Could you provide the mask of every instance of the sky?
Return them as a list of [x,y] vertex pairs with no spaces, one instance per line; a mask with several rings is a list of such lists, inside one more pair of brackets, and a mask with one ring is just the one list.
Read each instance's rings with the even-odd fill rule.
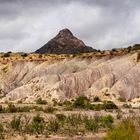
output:
[[42,46],[46,43],[58,33],[61,29],[66,28],[70,29],[73,34],[77,37],[84,41],[86,45],[91,46],[96,49],[108,49],[122,47],[126,47],[140,42],[140,0],[0,0],[0,52],[14,51],[15,52],[32,52],[36,50]]

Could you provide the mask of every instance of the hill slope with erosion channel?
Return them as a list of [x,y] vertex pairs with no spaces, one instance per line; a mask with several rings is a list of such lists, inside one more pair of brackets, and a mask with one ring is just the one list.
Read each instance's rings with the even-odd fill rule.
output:
[[83,95],[88,96],[86,97],[92,98],[96,95],[103,99],[117,101],[120,97],[128,100],[135,99],[139,100],[140,92],[140,62],[135,60],[137,53],[132,54],[127,54],[122,56],[108,57],[104,57],[96,58],[98,57],[89,58],[85,57],[81,58],[73,57],[65,57],[61,60],[58,56],[56,60],[52,60],[52,58],[46,60],[34,61],[19,60],[9,61],[6,63],[0,63],[0,102],[11,101],[16,102],[33,103],[36,99],[40,97],[50,102],[55,99],[62,101],[68,99],[73,99],[78,96]]

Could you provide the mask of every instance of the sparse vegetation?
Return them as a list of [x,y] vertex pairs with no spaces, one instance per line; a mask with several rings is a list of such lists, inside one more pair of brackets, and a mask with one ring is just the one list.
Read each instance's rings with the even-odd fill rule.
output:
[[47,104],[46,100],[43,100],[41,97],[36,100],[36,104]]
[[26,53],[22,53],[21,56],[23,57],[27,57],[29,55]]
[[45,108],[47,109],[43,110],[47,113],[52,113],[57,109],[51,106],[49,106]]
[[99,97],[97,96],[96,95],[93,99],[94,102],[100,102],[101,101]]
[[33,119],[31,123],[31,127],[33,131],[34,132],[38,134],[42,134],[44,130],[45,126],[45,122],[43,117],[42,117],[38,114],[34,117],[33,118]]
[[14,115],[14,117],[10,123],[12,128],[13,129],[17,131],[21,131],[20,130],[21,126],[20,128],[21,122],[21,117],[19,116],[20,117],[15,117]]
[[137,54],[137,61],[139,61],[140,59],[140,50]]
[[10,57],[10,54],[12,54],[8,52],[4,54],[3,57]]
[[80,96],[77,98],[76,99],[73,104],[75,106],[73,107],[80,108],[86,108],[87,107],[89,103],[89,99],[85,96]]
[[122,102],[126,102],[126,99],[122,97],[120,97],[119,96],[118,101]]
[[140,138],[138,133],[136,129],[136,127],[134,122],[131,118],[127,118],[125,119],[119,124],[114,128],[111,129],[108,133],[106,137],[106,138],[103,139],[105,140],[139,140],[139,138]]

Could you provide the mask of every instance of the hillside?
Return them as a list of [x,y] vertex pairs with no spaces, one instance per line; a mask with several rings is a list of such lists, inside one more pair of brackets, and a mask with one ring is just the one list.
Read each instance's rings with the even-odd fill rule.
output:
[[36,98],[41,97],[46,100],[50,102],[54,99],[61,100],[72,99],[80,95],[85,95],[89,97],[89,98],[97,95],[104,99],[107,99],[117,101],[120,96],[126,99],[126,100],[130,100],[139,96],[140,96],[140,62],[136,61],[137,53],[129,53],[122,56],[116,56],[110,57],[106,56],[100,57],[95,57],[89,58],[87,53],[87,57],[84,56],[83,58],[73,57],[68,56],[62,57],[62,55],[58,56],[50,56],[43,60],[41,57],[40,60],[31,60],[27,61],[25,57],[24,60],[15,60],[9,61],[0,65],[0,85],[1,97],[0,102],[9,101],[21,101],[25,103],[34,102]]

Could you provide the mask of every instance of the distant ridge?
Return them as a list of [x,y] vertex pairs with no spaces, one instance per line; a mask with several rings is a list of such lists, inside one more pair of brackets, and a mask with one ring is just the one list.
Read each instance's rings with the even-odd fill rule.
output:
[[64,29],[60,31],[57,35],[57,36],[52,39],[47,43],[39,49],[34,52],[38,53],[42,53],[59,54],[72,54],[81,53],[92,52],[97,51],[91,47],[86,46],[83,41],[75,37],[69,29]]

